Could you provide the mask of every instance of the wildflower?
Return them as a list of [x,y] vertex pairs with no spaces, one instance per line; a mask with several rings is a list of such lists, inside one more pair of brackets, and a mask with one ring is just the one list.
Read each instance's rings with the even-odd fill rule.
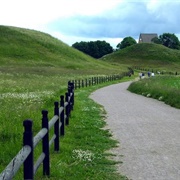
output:
[[80,161],[91,162],[94,158],[94,154],[88,150],[74,149],[72,153],[73,154],[73,158],[79,160]]

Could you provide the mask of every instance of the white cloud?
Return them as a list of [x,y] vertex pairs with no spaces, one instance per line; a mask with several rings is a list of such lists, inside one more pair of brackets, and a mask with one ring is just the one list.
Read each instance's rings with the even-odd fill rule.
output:
[[99,40],[105,40],[111,44],[114,48],[125,36],[131,36],[137,40],[139,33],[156,33],[161,34],[165,32],[174,33],[179,37],[180,29],[178,24],[180,20],[180,1],[164,0],[50,0],[0,0],[0,25],[6,25],[15,26],[43,31],[48,33],[62,40],[70,45],[76,42],[82,41]]
[[113,7],[117,4],[121,2],[121,0],[117,0],[113,1],[109,0],[104,1],[102,0],[98,0],[94,1],[90,0],[50,0],[52,1],[46,0],[1,0],[0,13],[0,24],[9,25],[14,25],[24,27],[34,28],[41,27],[47,24],[52,21],[57,19],[61,17],[66,17],[76,15],[93,15],[101,13]]

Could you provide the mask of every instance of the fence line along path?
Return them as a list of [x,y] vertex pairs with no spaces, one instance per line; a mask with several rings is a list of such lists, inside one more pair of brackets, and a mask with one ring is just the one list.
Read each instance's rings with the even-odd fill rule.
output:
[[[0,174],[0,180],[9,180],[13,178],[17,173],[20,167],[23,165],[23,175],[25,180],[33,180],[37,171],[41,164],[43,165],[43,173],[46,177],[50,177],[50,152],[49,148],[54,142],[54,151],[59,152],[60,150],[60,136],[65,136],[65,125],[69,125],[69,120],[74,104],[74,89],[86,87],[103,83],[110,81],[118,80],[132,72],[132,69],[129,68],[129,72],[126,72],[122,74],[99,77],[94,77],[84,80],[80,80],[68,81],[68,87],[64,98],[64,94],[60,96],[60,102],[54,102],[54,115],[49,122],[48,113],[47,109],[42,111],[42,129],[37,133],[35,137],[33,137],[33,121],[27,118],[23,123],[24,128],[23,139],[23,147],[7,166]],[[34,160],[34,152],[35,148],[40,141],[42,141],[42,153],[35,162]],[[52,137],[49,137],[50,133],[49,133],[51,129],[54,129],[54,133]]]
[[90,97],[103,106],[107,112],[107,127],[112,131],[114,138],[120,142],[119,147],[112,150],[117,156],[114,158],[117,160],[123,161],[123,163],[117,166],[119,172],[124,175],[133,180],[179,180],[180,178],[180,110],[171,107],[157,100],[137,95],[126,90],[130,83],[131,82],[127,82],[106,87],[95,91]]
[[[32,128],[33,124],[33,121],[28,119],[23,122],[24,129],[23,138],[23,147],[18,153],[11,161],[0,175],[0,180],[11,180],[17,173],[20,167],[23,165],[23,172],[24,180],[34,180],[37,171],[41,164],[43,165],[43,175],[50,177],[50,147],[54,142],[54,151],[60,151],[60,135],[65,136],[65,124],[69,126],[69,119],[72,109],[73,111],[74,99],[74,84],[68,81],[68,92],[65,93],[65,103],[64,101],[64,97],[62,94],[60,97],[60,107],[58,102],[54,102],[54,115],[49,122],[48,113],[47,109],[42,111],[42,129],[37,133],[35,137],[33,137],[33,132]],[[35,148],[40,141],[42,141],[42,153],[35,162],[34,160],[34,152]],[[52,137],[49,137],[50,133],[50,129],[54,129],[54,133]]]

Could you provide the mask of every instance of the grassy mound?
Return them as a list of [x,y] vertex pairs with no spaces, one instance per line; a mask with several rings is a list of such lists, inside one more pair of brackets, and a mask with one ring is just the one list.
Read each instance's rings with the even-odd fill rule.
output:
[[[71,47],[59,40],[53,37],[48,34],[33,30],[25,29],[21,28],[4,26],[0,26],[0,35],[1,33],[0,42],[0,70],[2,70],[2,66],[13,67],[13,71],[16,71],[15,67],[40,67],[44,68],[47,67],[56,67],[61,68],[61,71],[64,72],[73,70],[73,74],[76,69],[78,73],[82,73],[86,72],[86,74],[103,73],[114,73],[120,70],[114,66],[110,66],[109,63],[100,62],[89,56]],[[17,70],[19,73],[19,68]]]
[[156,67],[164,67],[173,68],[179,65],[180,63],[180,50],[175,50],[165,47],[165,46],[152,43],[142,43],[140,44],[133,45],[131,46],[117,51],[113,53],[103,57],[102,60],[110,62],[118,63],[123,64],[128,64],[132,66],[137,66]]

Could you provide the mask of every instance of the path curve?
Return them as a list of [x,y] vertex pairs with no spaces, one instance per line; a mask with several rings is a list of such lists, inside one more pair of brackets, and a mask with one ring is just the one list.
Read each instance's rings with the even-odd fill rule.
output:
[[115,139],[116,139],[120,142],[120,146],[112,151],[117,155],[116,159],[124,162],[118,165],[118,171],[122,174],[133,180],[180,180],[180,110],[169,106],[160,101],[138,95],[130,92],[126,90],[130,83],[131,82],[125,82],[100,89],[92,93],[90,97],[99,104],[103,105],[107,113],[106,123],[107,121],[107,127],[112,133]]

